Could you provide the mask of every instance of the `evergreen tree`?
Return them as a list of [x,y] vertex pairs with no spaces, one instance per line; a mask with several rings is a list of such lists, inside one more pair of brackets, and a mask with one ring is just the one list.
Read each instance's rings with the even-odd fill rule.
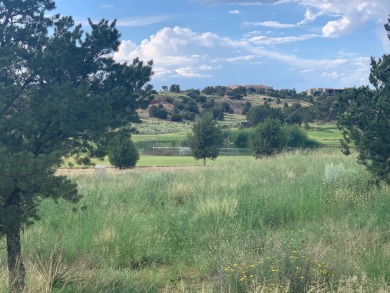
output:
[[[390,134],[389,136],[390,123],[390,55],[387,54],[376,60],[372,57],[371,64],[371,70],[369,79],[374,88],[373,90],[367,87],[356,88],[346,91],[339,95],[336,105],[339,113],[341,112],[337,119],[338,125],[342,132],[344,138],[342,142],[343,150],[345,154],[350,154],[350,142],[358,153],[358,162],[366,166],[376,179],[390,183]],[[385,27],[390,41],[390,17]]]
[[133,142],[129,137],[128,133],[122,131],[117,132],[119,133],[115,133],[109,141],[110,143],[108,147],[108,157],[111,164],[116,167],[120,169],[127,169],[135,167],[136,164],[140,157],[137,149]]
[[96,23],[89,22],[91,28],[88,33],[84,32],[79,25],[75,26],[72,17],[62,17],[49,12],[55,9],[55,2],[51,0],[15,0],[11,1],[0,1],[0,237],[5,237],[8,257],[9,283],[9,292],[18,293],[25,291],[25,268],[22,260],[20,235],[21,231],[38,219],[39,203],[46,198],[61,199],[76,202],[79,198],[76,185],[65,177],[55,175],[56,169],[61,165],[63,158],[70,156],[75,157],[79,163],[88,163],[92,157],[105,157],[107,146],[107,133],[138,120],[136,108],[148,106],[151,96],[150,87],[144,87],[150,79],[152,72],[152,62],[145,64],[137,59],[130,64],[118,64],[112,58],[112,52],[118,49],[120,35],[115,26],[115,22],[109,23],[106,19]]
[[187,138],[194,157],[196,160],[203,159],[203,164],[206,165],[206,157],[213,160],[217,158],[219,154],[219,150],[222,143],[223,137],[222,131],[217,127],[217,122],[213,118],[212,114],[208,112],[204,112],[201,116],[193,125],[192,129],[192,133],[188,134]]

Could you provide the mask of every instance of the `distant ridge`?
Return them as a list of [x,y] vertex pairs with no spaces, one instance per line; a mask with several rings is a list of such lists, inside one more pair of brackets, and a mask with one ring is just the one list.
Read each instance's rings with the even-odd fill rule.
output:
[[266,92],[270,90],[273,90],[273,88],[272,86],[268,86],[261,84],[255,84],[251,85],[230,85],[226,87],[230,89],[235,89],[239,87],[244,87],[248,89],[249,88],[253,88],[257,90],[262,89]]

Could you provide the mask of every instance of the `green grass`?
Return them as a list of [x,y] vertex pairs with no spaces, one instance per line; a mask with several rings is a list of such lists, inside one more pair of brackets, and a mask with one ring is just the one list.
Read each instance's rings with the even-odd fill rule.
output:
[[186,132],[180,133],[166,133],[154,135],[152,134],[147,134],[143,135],[139,134],[133,134],[131,138],[135,143],[149,141],[157,141],[161,142],[180,141],[186,140],[187,133]]
[[[161,156],[145,155],[141,155],[136,167],[163,167],[186,166],[203,166],[203,160],[196,160],[190,156]],[[238,157],[230,156],[220,156],[215,160],[206,159],[206,166],[214,166],[228,162],[232,160],[237,161],[249,161],[253,159],[251,156],[242,156]],[[96,165],[103,165],[107,167],[112,167],[107,157],[103,160],[91,160]],[[69,159],[64,165],[64,167],[67,166],[68,162],[72,162],[73,166],[71,167],[77,169],[82,168],[90,168],[93,166],[81,166],[76,164],[73,160]]]
[[311,125],[309,130],[307,131],[308,137],[317,141],[323,145],[326,145],[335,146],[340,144],[340,139],[342,139],[342,135],[340,131],[335,124],[313,124],[315,125]]
[[[389,292],[390,272],[390,242],[389,238],[390,204],[388,186],[378,190],[367,183],[371,176],[351,157],[344,157],[338,152],[323,149],[322,151],[287,153],[275,157],[256,160],[250,157],[219,157],[211,168],[196,168],[188,170],[147,172],[138,171],[101,177],[76,175],[72,176],[84,196],[76,207],[63,201],[57,204],[49,200],[42,203],[40,214],[42,219],[23,233],[24,254],[28,271],[28,283],[32,293],[46,291],[50,279],[56,279],[54,292]],[[6,264],[4,248],[0,253],[0,271],[5,272]],[[6,291],[6,274],[0,274],[0,292]]]
[[[141,167],[156,166],[167,166],[165,167],[174,166],[203,166],[203,160],[196,160],[192,157],[188,156],[146,156],[141,156],[137,166]],[[212,160],[206,159],[206,166],[216,166],[227,163],[231,161],[248,162],[254,159],[253,157],[247,156],[234,157],[230,156],[219,156],[216,160]]]

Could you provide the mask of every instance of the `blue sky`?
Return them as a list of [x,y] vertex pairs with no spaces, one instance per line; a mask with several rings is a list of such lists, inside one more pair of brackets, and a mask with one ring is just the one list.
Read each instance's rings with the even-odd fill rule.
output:
[[261,84],[272,86],[276,89],[295,88],[298,92],[314,87],[326,87],[341,88],[369,84],[368,79],[371,56],[378,57],[390,52],[390,44],[383,26],[390,14],[390,0],[175,0],[57,0],[57,12],[63,15],[72,15],[78,23],[87,24],[87,18],[97,21],[103,18],[111,20],[117,19],[117,26],[122,35],[119,51],[113,57],[120,62],[131,61],[135,56],[143,60],[154,60],[154,73],[151,83],[159,91],[163,85],[179,84],[182,89],[194,88],[202,89],[206,86],[241,84]]

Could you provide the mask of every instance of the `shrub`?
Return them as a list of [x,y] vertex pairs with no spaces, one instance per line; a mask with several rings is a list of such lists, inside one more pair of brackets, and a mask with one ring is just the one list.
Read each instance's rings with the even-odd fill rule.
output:
[[247,129],[241,129],[239,130],[234,132],[233,135],[234,143],[235,147],[240,148],[248,148],[251,134],[252,131]]
[[183,119],[182,115],[178,114],[173,114],[171,118],[171,121],[176,122],[182,122],[183,120]]
[[187,120],[193,121],[194,120],[196,116],[195,113],[191,112],[187,112],[183,114],[183,118]]
[[264,122],[260,123],[255,129],[252,139],[252,145],[253,155],[257,158],[265,156],[268,156],[279,153],[282,151],[286,144],[286,139],[282,127],[281,122],[273,119],[267,118]]
[[160,104],[159,106],[153,105],[150,107],[148,111],[150,116],[153,117],[155,117],[161,119],[166,119],[168,115],[168,112],[164,109],[163,105]]
[[309,138],[308,137],[305,131],[300,128],[299,126],[294,125],[292,126],[286,126],[283,128],[284,134],[286,138],[286,146],[289,147],[300,148],[313,147],[317,147],[319,144],[315,141]]
[[139,154],[137,149],[134,144],[130,139],[129,136],[124,133],[118,132],[110,139],[110,143],[108,153],[108,157],[111,164],[117,168],[122,169],[133,168],[136,164],[139,159]]

